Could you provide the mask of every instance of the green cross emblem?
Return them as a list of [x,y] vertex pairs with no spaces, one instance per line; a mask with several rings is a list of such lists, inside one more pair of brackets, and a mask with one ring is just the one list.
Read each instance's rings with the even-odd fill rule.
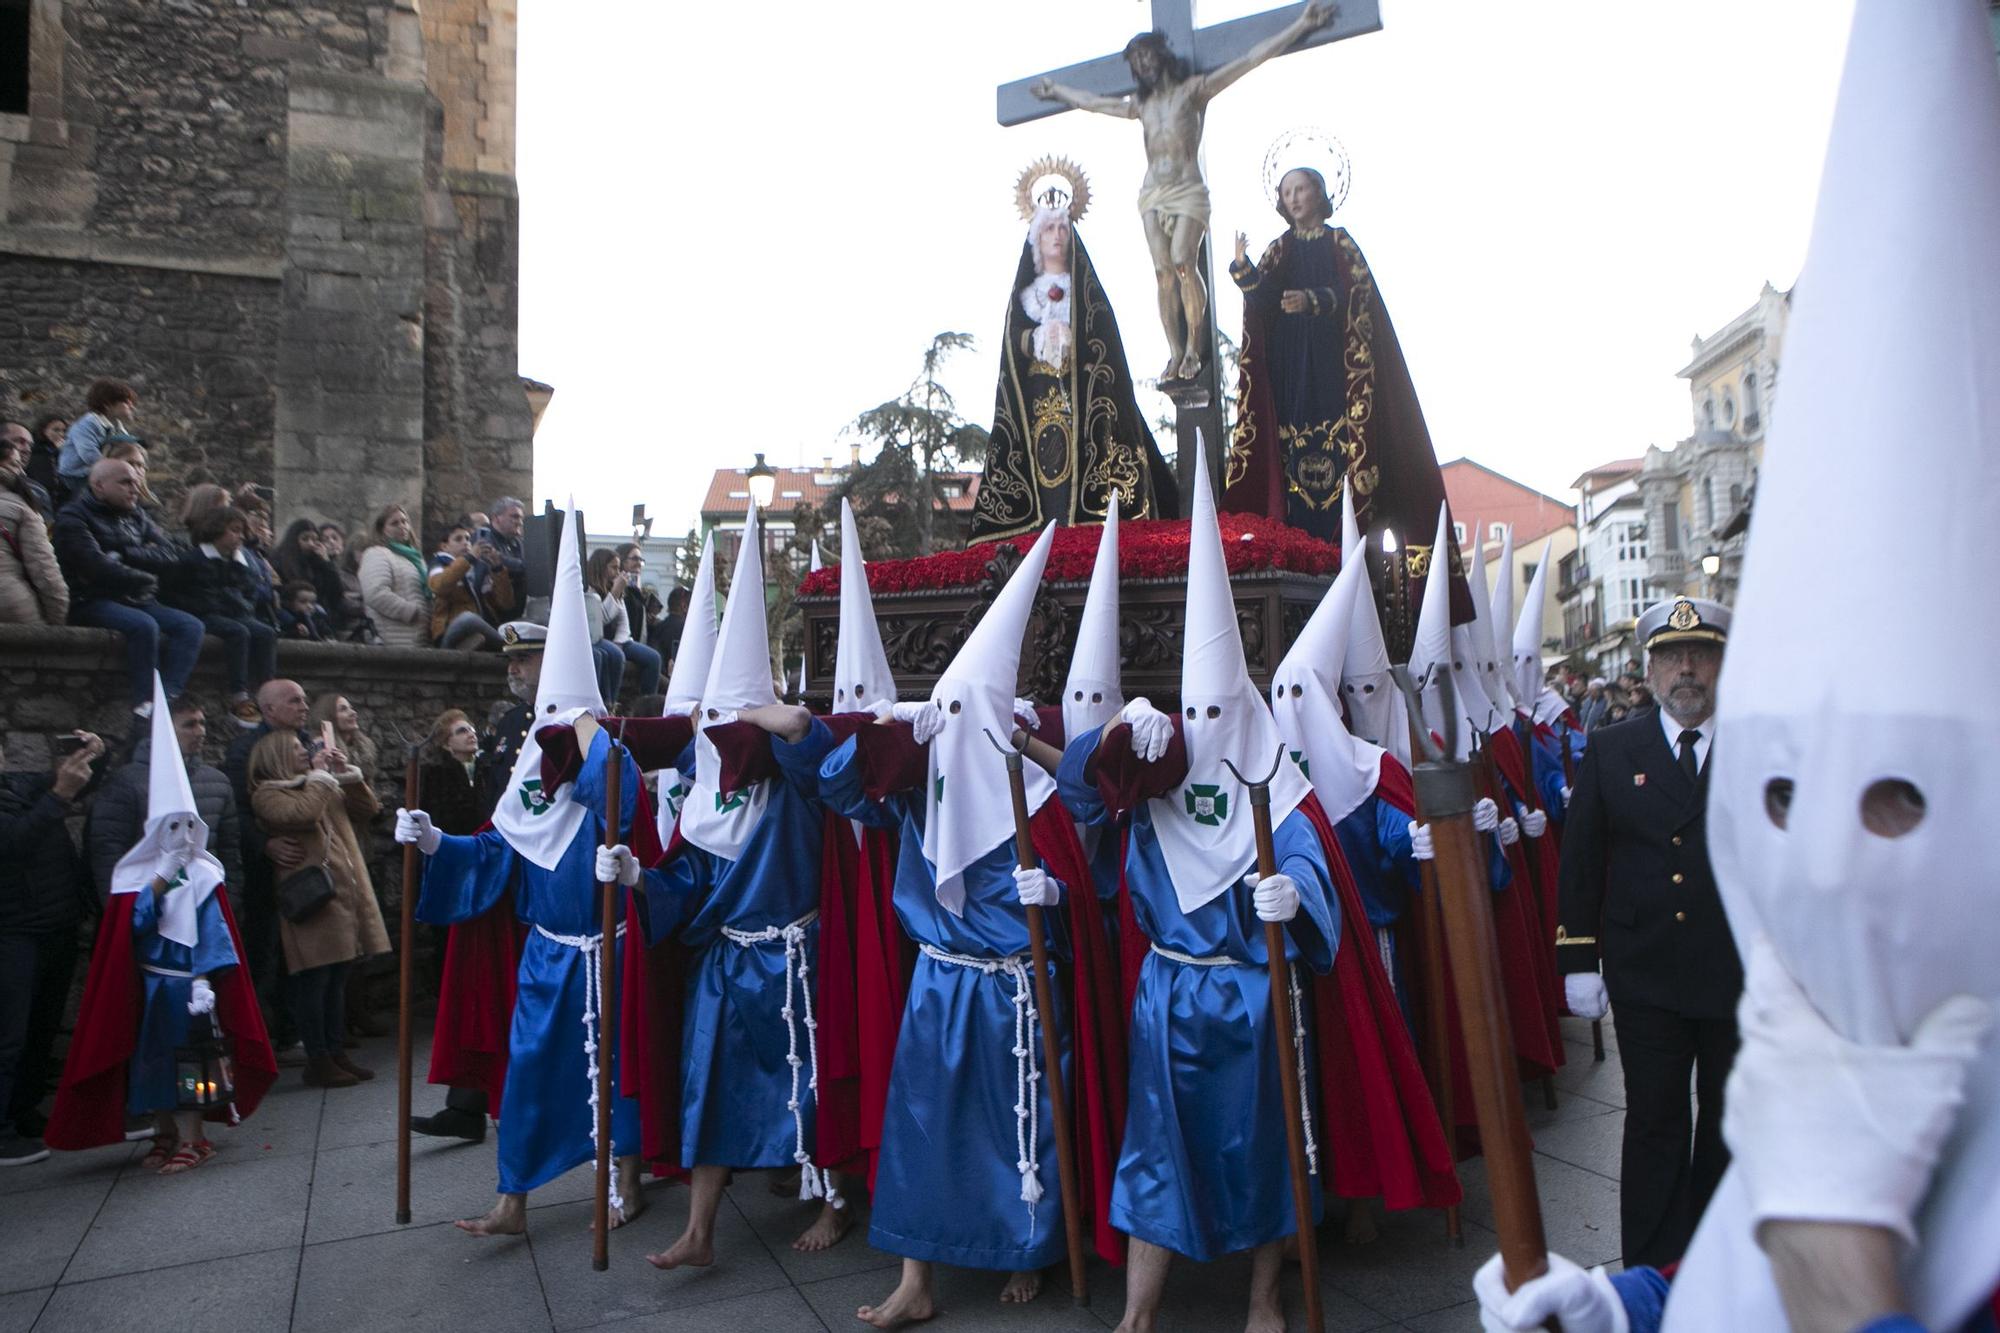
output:
[[1310,779],[1309,759],[1299,750],[1293,750],[1289,752],[1292,758],[1301,770],[1302,774]]
[[715,807],[718,814],[731,812],[743,808],[747,803],[747,792],[741,791],[725,796],[719,789],[715,795]]
[[941,772],[935,779],[933,804],[941,806],[945,777]]
[[524,808],[530,816],[540,816],[547,813],[553,806],[553,800],[543,793],[541,779],[531,778],[522,783],[518,792],[519,798]]
[[1218,785],[1206,784],[1191,784],[1183,790],[1187,813],[1198,823],[1209,826],[1218,826],[1228,817],[1228,798]]

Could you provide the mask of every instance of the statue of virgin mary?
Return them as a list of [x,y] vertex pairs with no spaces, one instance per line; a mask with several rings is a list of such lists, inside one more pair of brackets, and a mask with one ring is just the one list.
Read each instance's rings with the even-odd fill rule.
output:
[[[1178,516],[1178,488],[1137,405],[1116,320],[1075,226],[1089,195],[1077,172],[1071,196],[1048,195],[1032,210],[1008,304],[993,424],[974,516],[972,541],[990,541],[1035,531],[1053,520],[1067,525],[1103,523],[1115,489],[1122,519]],[[1023,175],[1024,184],[1040,169],[1074,173],[1074,168],[1038,164]]]

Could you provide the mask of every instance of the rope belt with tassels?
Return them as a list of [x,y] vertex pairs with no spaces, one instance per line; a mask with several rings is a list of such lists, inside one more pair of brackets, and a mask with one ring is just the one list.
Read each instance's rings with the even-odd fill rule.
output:
[[[600,992],[603,934],[566,935],[553,932],[538,924],[534,928],[536,933],[556,944],[578,950],[584,955],[586,983],[582,1023],[585,1029],[584,1046],[587,1068],[590,1139],[594,1151],[599,1143],[597,1127],[600,1017],[604,998]],[[624,1217],[624,1203],[618,1190],[617,1173],[613,1171],[609,1185],[608,1207]],[[623,938],[627,928],[622,921],[616,928],[615,938]]]
[[[787,1104],[795,1123],[794,1162],[800,1167],[800,1200],[824,1198],[834,1209],[846,1207],[835,1186],[832,1172],[814,1165],[806,1145],[800,1085],[800,1069],[810,1060],[807,1090],[818,1096],[817,1032],[806,943],[806,929],[820,916],[816,908],[789,924],[752,931],[721,927],[721,934],[735,946],[747,948],[780,941],[784,943],[785,996],[781,1014],[786,1024],[791,1085]],[[803,1004],[808,1053],[804,1059],[799,1055],[794,990],[795,979]]]

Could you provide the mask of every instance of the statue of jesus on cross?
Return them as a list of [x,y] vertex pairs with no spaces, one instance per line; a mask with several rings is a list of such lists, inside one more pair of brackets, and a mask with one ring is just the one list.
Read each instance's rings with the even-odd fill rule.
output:
[[1136,86],[1129,95],[1107,96],[1077,89],[1043,76],[1031,85],[1033,96],[1073,108],[1141,121],[1148,166],[1138,203],[1156,278],[1159,314],[1171,350],[1162,381],[1193,381],[1201,374],[1208,293],[1200,262],[1201,245],[1209,224],[1209,196],[1198,159],[1206,107],[1213,98],[1250,71],[1338,16],[1337,7],[1322,0],[1311,0],[1290,25],[1205,74],[1191,71],[1159,30],[1138,35],[1126,46],[1124,56]]

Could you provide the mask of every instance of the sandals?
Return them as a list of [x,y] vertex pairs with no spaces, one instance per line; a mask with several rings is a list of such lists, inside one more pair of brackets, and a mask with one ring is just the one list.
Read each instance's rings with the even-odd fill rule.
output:
[[160,1175],[181,1174],[200,1166],[214,1156],[216,1150],[208,1140],[203,1139],[181,1144],[167,1161],[157,1169]]
[[150,1149],[140,1163],[144,1169],[158,1172],[171,1159],[178,1145],[177,1139],[156,1135],[151,1138]]

